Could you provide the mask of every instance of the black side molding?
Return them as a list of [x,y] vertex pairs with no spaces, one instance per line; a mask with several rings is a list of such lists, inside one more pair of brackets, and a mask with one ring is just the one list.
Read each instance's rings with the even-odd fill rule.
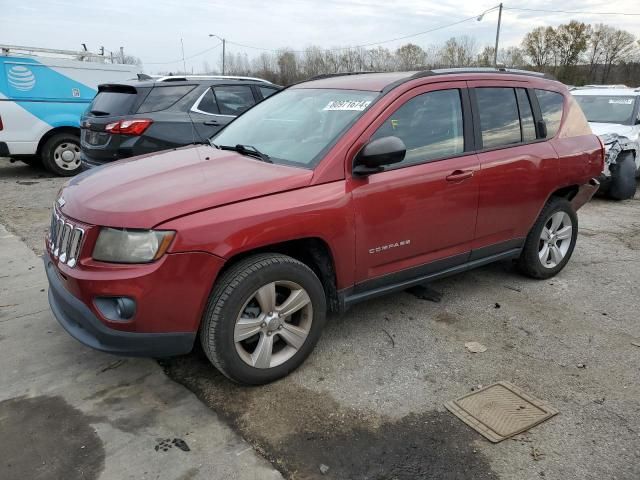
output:
[[[410,287],[460,273],[498,261],[519,258],[522,248],[523,239],[517,239],[520,245],[505,251],[504,248],[500,253],[496,253],[472,259],[474,251],[466,262],[421,275],[415,276],[409,279],[403,279],[395,282],[390,278],[388,283],[380,284],[379,278],[373,280],[377,282],[371,288],[365,288],[370,281],[355,286],[338,292],[339,298],[340,311],[344,312],[353,305],[373,298],[395,292],[404,290]],[[496,249],[513,241],[515,245],[515,240],[496,246],[484,247],[486,249]],[[459,256],[451,257],[451,263],[455,263],[455,261]],[[481,249],[476,252],[480,252],[485,249]],[[382,278],[391,277],[391,275]]]

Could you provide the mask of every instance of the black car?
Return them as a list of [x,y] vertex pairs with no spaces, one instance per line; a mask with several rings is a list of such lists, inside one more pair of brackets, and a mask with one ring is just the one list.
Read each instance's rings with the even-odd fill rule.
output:
[[282,88],[265,80],[243,77],[228,77],[172,76],[151,79],[131,81],[115,84],[104,84],[99,86],[97,95],[81,119],[81,166],[86,169],[120,159],[205,141],[236,117],[260,101]]

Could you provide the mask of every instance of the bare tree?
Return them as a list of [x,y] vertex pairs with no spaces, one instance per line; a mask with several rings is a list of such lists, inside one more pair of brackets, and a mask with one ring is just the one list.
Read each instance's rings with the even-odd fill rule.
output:
[[522,48],[525,54],[536,68],[540,70],[550,66],[554,63],[555,41],[556,33],[552,27],[538,27],[526,34],[522,42]]
[[616,63],[623,58],[631,56],[637,48],[635,39],[633,35],[626,31],[607,26],[603,26],[603,33],[602,47],[603,51],[602,59],[604,66],[602,77],[602,82],[605,83],[610,75],[612,65]]
[[466,36],[461,36],[459,37],[453,37],[446,41],[440,52],[441,61],[444,65],[460,67],[473,65],[476,56],[477,46],[475,41],[472,37]]
[[[525,59],[524,52],[520,48],[513,46],[498,50],[498,63],[503,65],[508,68],[519,68],[526,67],[527,63]],[[493,54],[494,48],[490,48],[490,49]]]
[[588,80],[591,82],[595,81],[595,78],[598,67],[603,61],[604,51],[604,43],[606,27],[604,24],[600,23],[592,27],[590,36],[588,42],[586,55],[589,66]]
[[587,49],[587,45],[591,32],[590,26],[584,23],[575,21],[568,22],[570,23],[558,26],[555,32],[555,40],[554,44],[558,62],[561,67],[571,67],[577,65],[581,58]]
[[495,48],[491,46],[485,46],[481,52],[477,56],[476,64],[481,67],[489,67],[493,66],[493,63]]
[[281,50],[277,56],[277,62],[280,82],[285,85],[292,83],[298,80],[299,75],[297,58],[294,52],[290,50]]
[[424,50],[420,47],[414,44],[409,43],[398,48],[395,53],[397,64],[397,68],[402,71],[409,70],[413,70],[424,66],[426,56]]
[[365,60],[366,69],[373,71],[389,71],[394,69],[394,55],[386,48],[379,46],[377,48],[368,50],[366,53]]

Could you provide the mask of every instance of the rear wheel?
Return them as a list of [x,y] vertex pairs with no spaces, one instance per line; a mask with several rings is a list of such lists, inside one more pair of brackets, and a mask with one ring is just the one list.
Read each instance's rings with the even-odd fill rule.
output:
[[47,140],[42,149],[42,162],[46,169],[55,174],[61,176],[72,176],[80,172],[81,168],[80,161],[80,141],[78,137],[72,134],[66,133],[60,133],[53,136]]
[[611,174],[611,183],[607,193],[610,198],[617,200],[624,200],[634,197],[637,188],[636,177],[637,170],[635,164],[633,152],[623,152],[618,157],[615,164],[610,166]]
[[320,336],[326,318],[326,300],[321,282],[311,269],[304,264],[288,256],[277,254],[260,254],[248,258],[231,267],[218,281],[213,290],[200,329],[200,337],[204,352],[215,367],[230,379],[239,383],[254,385],[267,383],[287,375],[301,364],[312,351]]
[[578,231],[578,218],[569,201],[563,198],[554,197],[548,201],[527,237],[524,248],[518,261],[518,266],[521,272],[531,277],[541,279],[552,277],[562,270],[569,260],[575,247]]

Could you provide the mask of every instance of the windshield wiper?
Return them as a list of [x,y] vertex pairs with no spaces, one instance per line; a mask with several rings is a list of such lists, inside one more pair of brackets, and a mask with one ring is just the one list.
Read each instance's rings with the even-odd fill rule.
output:
[[249,145],[238,144],[234,146],[224,145],[216,145],[212,143],[212,145],[222,150],[226,150],[235,151],[241,154],[254,157],[267,163],[274,163],[267,154],[261,152],[253,146]]

